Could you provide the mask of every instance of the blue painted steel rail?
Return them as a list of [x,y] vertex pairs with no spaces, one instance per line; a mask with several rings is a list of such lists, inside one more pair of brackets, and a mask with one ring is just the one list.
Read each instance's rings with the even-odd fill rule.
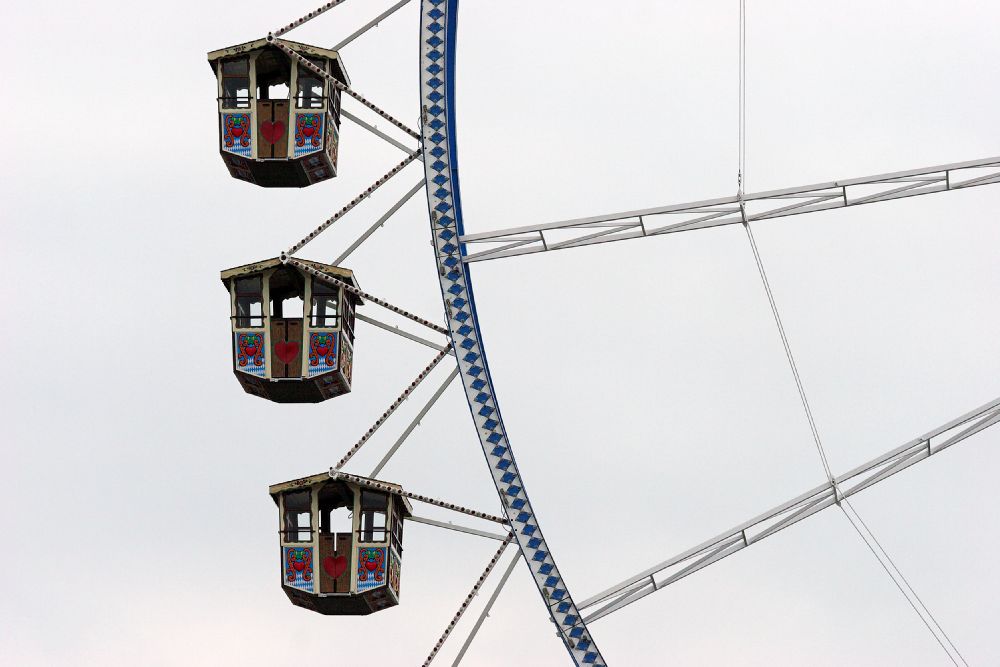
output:
[[576,665],[606,665],[565,584],[542,534],[534,511],[527,497],[502,421],[485,357],[468,268],[463,262],[464,249],[458,242],[458,236],[464,234],[459,187],[455,129],[455,58],[458,0],[421,0],[421,48],[420,67],[423,151],[430,221],[448,327],[472,415],[486,459],[521,552],[532,573],[550,615]]

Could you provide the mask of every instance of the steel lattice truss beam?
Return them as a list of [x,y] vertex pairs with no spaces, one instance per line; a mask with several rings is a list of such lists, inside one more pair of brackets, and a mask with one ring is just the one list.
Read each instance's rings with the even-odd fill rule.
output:
[[693,573],[766,538],[885,479],[906,468],[958,443],[979,432],[1000,422],[1000,397],[890,451],[871,460],[836,478],[836,487],[839,491],[839,499],[833,485],[826,482],[801,495],[611,587],[579,604],[579,609],[595,609],[584,617],[588,623],[614,612]]
[[466,254],[463,259],[466,263],[713,227],[765,220],[985,185],[1000,183],[1000,156],[983,159],[811,185],[617,213],[480,233],[464,234],[459,238]]

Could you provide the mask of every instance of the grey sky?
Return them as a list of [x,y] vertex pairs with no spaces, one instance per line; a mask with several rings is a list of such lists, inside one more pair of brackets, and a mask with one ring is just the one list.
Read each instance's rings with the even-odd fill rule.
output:
[[[495,548],[494,542],[413,524],[407,527],[401,606],[364,618],[324,618],[291,606],[279,588],[277,516],[266,485],[324,470],[335,462],[431,358],[434,352],[359,323],[353,394],[318,405],[276,405],[245,395],[231,374],[227,297],[218,270],[278,254],[395,164],[402,154],[345,123],[338,178],[301,191],[257,189],[229,177],[216,151],[215,87],[204,53],[257,37],[314,8],[307,3],[25,3],[3,7],[4,104],[9,152],[2,168],[3,338],[10,352],[0,397],[5,425],[0,460],[5,517],[0,565],[0,663],[23,665],[261,665],[315,659],[322,664],[412,664],[422,661]],[[824,481],[743,231],[724,228],[473,265],[486,346],[513,447],[546,535],[575,597],[581,599]],[[736,193],[737,2],[465,2],[459,21],[459,151],[468,232]],[[833,469],[840,473],[1000,394],[1000,330],[996,211],[1000,185],[759,224],[756,233]],[[983,2],[750,2],[748,36],[749,190],[761,190],[998,155],[999,7]],[[950,664],[841,515],[833,508],[591,626],[611,665]],[[1000,585],[990,556],[1000,545],[993,527],[1000,431],[989,431],[858,496],[855,504],[972,665],[999,664]],[[381,475],[408,488],[493,512],[500,509],[459,389],[453,386]],[[348,261],[364,289],[437,320],[441,313],[424,204],[418,196]],[[417,123],[417,13],[412,5],[342,52],[354,86],[406,122]],[[522,564],[469,653],[470,665],[553,665],[568,661]],[[300,254],[329,261],[421,176],[412,166]],[[328,47],[389,4],[353,0],[288,36]],[[449,370],[441,367],[348,468],[366,475]],[[440,659],[449,665],[465,623]]]

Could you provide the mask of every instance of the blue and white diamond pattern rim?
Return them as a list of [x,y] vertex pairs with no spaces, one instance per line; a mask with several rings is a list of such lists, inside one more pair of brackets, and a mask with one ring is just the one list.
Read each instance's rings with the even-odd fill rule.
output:
[[496,401],[482,343],[468,268],[461,260],[464,250],[454,239],[463,232],[455,134],[454,98],[456,27],[458,0],[421,0],[421,52],[420,65],[423,151],[431,229],[450,335],[468,400],[484,453],[522,554],[529,565],[544,601],[576,665],[606,665],[569,593],[543,537],[514,460]]

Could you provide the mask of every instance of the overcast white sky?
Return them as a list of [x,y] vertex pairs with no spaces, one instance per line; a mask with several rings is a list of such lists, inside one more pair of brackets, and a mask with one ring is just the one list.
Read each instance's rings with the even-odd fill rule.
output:
[[[255,38],[313,9],[312,2],[178,2],[8,3],[2,7],[3,105],[8,151],[2,167],[2,338],[9,352],[2,387],[3,547],[0,551],[0,663],[14,665],[362,664],[406,665],[421,662],[495,548],[494,542],[419,525],[408,526],[400,607],[363,618],[325,618],[289,605],[279,586],[277,516],[267,485],[327,469],[361,435],[434,353],[359,323],[353,394],[319,405],[275,405],[244,394],[231,373],[227,297],[218,270],[278,254],[396,163],[401,154],[348,123],[343,128],[339,178],[304,190],[264,190],[229,178],[216,149],[215,85],[205,52]],[[510,437],[542,526],[575,597],[584,598],[824,480],[743,231],[727,228],[479,264],[472,267],[485,338]],[[461,9],[458,75],[459,147],[468,232],[736,193],[737,2],[464,1]],[[834,471],[842,472],[1000,394],[1000,272],[997,268],[999,185],[759,224],[757,236]],[[999,155],[1000,7],[987,2],[749,1],[749,190],[760,190]],[[840,514],[831,509],[591,626],[611,665],[944,665],[948,661]],[[1000,664],[996,492],[1000,431],[988,431],[857,496],[856,505],[972,665]],[[453,386],[381,475],[408,488],[490,511],[500,509],[460,391]],[[349,261],[365,289],[436,320],[441,314],[424,204],[417,196]],[[355,87],[407,122],[417,123],[417,9],[414,4],[342,52]],[[554,665],[568,661],[522,564],[469,653],[470,665]],[[300,254],[328,262],[421,176],[413,165]],[[289,36],[328,47],[391,3],[352,0]],[[349,466],[366,475],[449,370],[442,366]],[[468,621],[441,655],[449,665]]]

